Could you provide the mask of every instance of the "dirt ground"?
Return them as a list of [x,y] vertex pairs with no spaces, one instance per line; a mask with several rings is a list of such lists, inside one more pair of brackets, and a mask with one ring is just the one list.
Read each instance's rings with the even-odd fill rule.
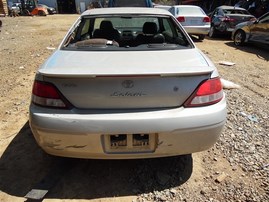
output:
[[[234,82],[242,88],[225,90],[228,104],[228,118],[226,126],[218,143],[210,150],[190,155],[169,158],[137,160],[100,160],[70,159],[54,157],[46,154],[38,147],[31,133],[28,122],[28,109],[35,72],[39,65],[52,53],[52,49],[58,46],[68,29],[78,16],[74,15],[56,15],[44,17],[12,17],[1,18],[3,23],[0,34],[0,154],[0,201],[31,201],[24,197],[33,189],[49,190],[42,201],[197,201],[269,201],[269,110],[269,51],[257,46],[234,47],[229,38],[206,39],[202,42],[195,41],[196,45],[215,63],[222,78]],[[232,66],[220,65],[220,61],[228,61],[236,64]]]

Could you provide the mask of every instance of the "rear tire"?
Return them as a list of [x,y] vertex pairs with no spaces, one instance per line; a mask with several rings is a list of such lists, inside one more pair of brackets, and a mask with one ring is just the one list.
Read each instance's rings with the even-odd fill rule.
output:
[[198,35],[198,39],[202,41],[205,39],[205,35]]
[[24,9],[22,12],[23,15],[27,16],[31,16],[31,13],[28,11],[30,10]]
[[216,37],[216,30],[214,25],[211,25],[209,33],[209,37],[212,38]]
[[46,13],[44,11],[40,10],[38,12],[39,17],[40,16],[46,16]]
[[246,36],[245,32],[241,30],[240,30],[236,31],[236,32],[234,36],[234,44],[237,46],[242,46],[244,43]]

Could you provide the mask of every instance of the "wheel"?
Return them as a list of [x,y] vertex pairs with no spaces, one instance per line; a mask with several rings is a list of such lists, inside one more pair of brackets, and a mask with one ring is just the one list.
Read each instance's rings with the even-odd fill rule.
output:
[[236,46],[240,46],[243,45],[245,40],[246,36],[245,32],[241,30],[240,30],[236,31],[236,32],[234,36],[234,43]]
[[203,39],[204,41],[205,36],[206,35],[198,35],[198,39],[202,41]]
[[38,12],[39,17],[40,16],[46,16],[46,13],[44,11],[40,10]]
[[216,36],[216,30],[214,26],[215,25],[211,25],[209,33],[209,37],[212,38]]
[[28,11],[30,10],[24,9],[22,13],[22,14],[26,16],[30,16],[32,14]]

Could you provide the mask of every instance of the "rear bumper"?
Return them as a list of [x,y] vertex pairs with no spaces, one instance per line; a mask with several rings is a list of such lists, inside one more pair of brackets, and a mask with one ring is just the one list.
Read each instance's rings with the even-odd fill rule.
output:
[[223,22],[218,26],[216,26],[216,28],[219,32],[224,33],[232,33],[234,31],[235,27],[230,25],[231,24]]
[[196,34],[199,35],[197,34],[206,35],[208,34],[210,30],[210,26],[184,26],[184,28],[188,34],[194,34],[194,35]]
[[[222,101],[212,106],[197,108],[181,108],[147,112],[142,112],[89,114],[65,113],[55,113],[55,110],[44,109],[33,105],[30,108],[30,124],[34,137],[41,148],[48,153],[53,155],[70,157],[85,158],[112,159],[148,158],[157,157],[171,156],[191,153],[205,150],[211,147],[218,139],[226,120],[226,103],[224,98]],[[112,153],[106,152],[104,137],[114,134],[140,134],[142,133],[152,133],[156,134],[156,144],[153,151],[147,152],[126,152]]]

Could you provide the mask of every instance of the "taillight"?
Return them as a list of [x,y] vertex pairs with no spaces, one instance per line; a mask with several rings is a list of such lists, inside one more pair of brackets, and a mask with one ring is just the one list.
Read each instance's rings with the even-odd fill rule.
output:
[[68,102],[64,101],[63,97],[55,86],[49,83],[45,82],[35,81],[33,86],[32,93],[32,102],[35,104],[46,107],[63,108],[68,108],[69,106]]
[[194,93],[187,101],[184,105],[186,107],[194,107],[211,105],[216,103],[220,101],[223,97],[223,90],[220,78],[213,78],[215,79],[210,79],[203,82]]
[[211,21],[210,17],[206,16],[205,18],[204,16],[203,22],[207,23]]
[[225,22],[234,22],[235,20],[235,19],[227,17],[224,17],[219,19],[222,21]]
[[178,19],[177,20],[180,22],[185,22],[185,18],[186,17],[180,16],[176,18]]

